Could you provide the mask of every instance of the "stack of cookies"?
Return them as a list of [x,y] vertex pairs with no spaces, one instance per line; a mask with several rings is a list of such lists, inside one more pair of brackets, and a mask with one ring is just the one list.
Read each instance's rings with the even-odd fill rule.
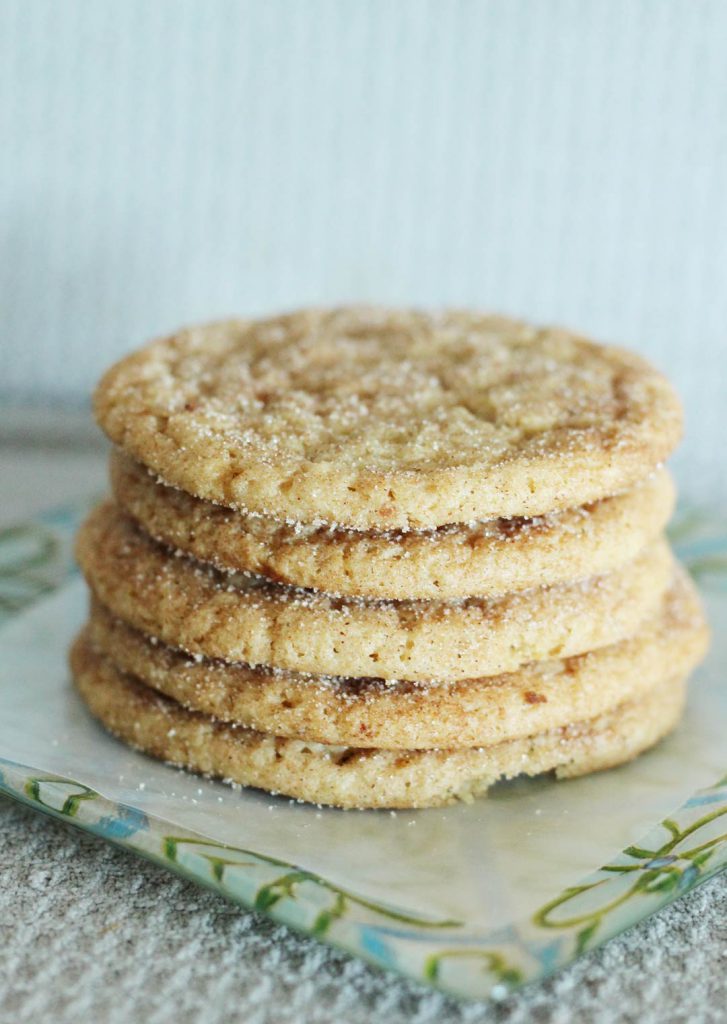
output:
[[687,675],[705,652],[707,630],[694,588],[662,537],[675,497],[664,463],[681,433],[680,403],[668,382],[638,356],[555,329],[538,329],[509,319],[458,312],[439,315],[351,308],[307,311],[264,321],[229,321],[183,331],[124,358],[104,376],[94,397],[98,421],[115,445],[111,460],[112,500],[95,509],[81,530],[76,551],[92,593],[90,619],[72,648],[71,664],[78,691],[94,715],[113,733],[139,750],[192,770],[304,800],[344,807],[426,807],[480,795],[499,779],[550,772],[565,778],[625,762],[664,737],[680,719]]

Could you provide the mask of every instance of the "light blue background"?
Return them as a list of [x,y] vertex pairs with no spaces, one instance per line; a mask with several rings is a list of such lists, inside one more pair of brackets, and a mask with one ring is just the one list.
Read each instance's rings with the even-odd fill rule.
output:
[[185,321],[348,299],[432,305],[467,304],[561,322],[644,351],[671,373],[686,397],[690,430],[677,467],[694,491],[727,498],[724,449],[727,338],[727,3],[713,0],[299,0],[0,0],[0,293],[3,396],[82,403],[100,370],[122,352]]

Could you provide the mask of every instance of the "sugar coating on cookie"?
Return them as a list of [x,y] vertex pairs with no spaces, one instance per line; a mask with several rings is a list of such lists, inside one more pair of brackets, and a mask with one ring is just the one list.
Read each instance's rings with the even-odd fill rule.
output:
[[93,398],[97,420],[115,445],[110,465],[114,501],[98,506],[79,530],[76,553],[91,591],[91,616],[71,650],[71,667],[79,695],[106,728],[140,751],[207,775],[316,803],[355,808],[436,806],[481,795],[499,779],[550,772],[563,778],[623,763],[655,743],[673,727],[682,711],[686,676],[704,654],[709,633],[694,585],[674,560],[663,532],[674,505],[674,486],[664,464],[682,433],[681,405],[667,380],[639,356],[568,332],[481,313],[348,308],[307,310],[263,320],[230,320],[179,331],[119,361],[102,379]]
[[674,507],[674,486],[667,469],[661,468],[627,492],[585,506],[531,518],[514,518],[412,531],[359,531],[297,523],[286,523],[263,517],[245,515],[159,483],[144,467],[116,450],[110,464],[113,495],[120,507],[151,536],[173,548],[225,570],[252,572],[282,583],[342,595],[396,600],[417,599],[447,600],[467,596],[497,594],[596,575],[624,565],[664,529]]
[[168,482],[199,497],[254,514],[308,523],[327,522],[363,530],[424,528],[513,516],[534,516],[583,505],[629,488],[667,458],[681,435],[681,405],[668,381],[639,356],[614,347],[598,345],[563,329],[539,329],[511,319],[460,312],[428,313],[355,307],[335,310],[310,310],[261,321],[234,320],[188,329],[156,342],[120,361],[103,378],[94,395],[97,420],[113,441]]
[[576,582],[511,593],[496,598],[471,598],[448,602],[407,601],[392,602],[345,599],[270,583],[258,577],[226,575],[169,552],[142,533],[109,502],[92,512],[78,535],[77,556],[92,590],[109,609],[137,629],[193,654],[311,673],[408,680],[469,678],[511,671],[528,662],[553,657],[567,657],[632,636],[644,619],[655,613],[673,575],[673,558],[665,541],[658,540],[627,565],[611,573]]
[[260,788],[308,802],[350,808],[419,808],[473,800],[500,779],[554,771],[557,777],[571,777],[627,762],[665,736],[677,723],[684,703],[684,679],[670,677],[637,699],[588,720],[518,740],[465,750],[390,751],[342,745],[326,745],[269,735],[223,723],[185,708],[126,675],[79,637],[71,650],[71,665],[77,689],[90,710],[108,730],[132,746],[164,761],[231,782]]
[[192,657],[143,636],[94,601],[84,636],[87,643],[123,671],[186,707],[263,733],[315,742],[390,749],[468,748],[502,742],[585,720],[644,694],[670,675],[687,675],[704,653],[708,632],[696,591],[685,571],[678,569],[657,613],[630,639],[574,657],[532,663],[512,673],[452,683],[388,683],[382,680],[313,676]]

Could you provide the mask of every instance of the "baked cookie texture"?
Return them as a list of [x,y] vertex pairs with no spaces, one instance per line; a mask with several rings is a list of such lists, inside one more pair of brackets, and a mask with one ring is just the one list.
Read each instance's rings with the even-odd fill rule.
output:
[[668,381],[640,357],[561,330],[463,311],[432,313],[353,307],[309,310],[257,321],[233,320],[179,331],[123,359],[104,376],[93,398],[97,419],[114,444],[110,468],[113,499],[93,510],[77,536],[77,555],[91,592],[90,618],[71,649],[71,667],[79,696],[108,731],[142,752],[190,770],[301,800],[347,808],[420,808],[473,799],[501,779],[546,772],[560,779],[624,763],[664,737],[680,718],[688,675],[704,655],[709,631],[694,587],[662,536],[676,495],[664,464],[682,433],[680,403]]
[[490,598],[472,598],[454,602],[373,602],[338,598],[270,583],[259,577],[231,576],[170,553],[144,535],[111,504],[103,504],[90,514],[77,539],[77,557],[90,587],[104,605],[129,624],[191,654],[312,673],[408,680],[469,678],[514,670],[530,661],[578,654],[623,639],[656,611],[673,572],[673,558],[666,542],[658,539],[628,565],[604,576]]
[[324,743],[395,749],[467,748],[489,745],[534,734],[594,717],[649,691],[671,675],[685,676],[703,656],[707,640],[706,624],[694,586],[682,569],[678,569],[656,615],[647,621],[634,637],[572,658],[533,662],[509,674],[445,683],[388,683],[382,680],[298,675],[290,672],[190,657],[136,631],[94,601],[83,642],[124,672],[187,708],[263,733]]
[[394,751],[321,744],[269,735],[238,727],[186,709],[119,671],[110,661],[97,654],[81,639],[72,647],[71,664],[78,691],[93,714],[112,733],[134,747],[164,761],[214,777],[283,794],[302,801],[346,808],[414,808],[440,806],[460,800],[467,802],[487,791],[497,780],[552,771],[560,778],[573,777],[624,763],[661,739],[677,722],[684,704],[684,679],[668,678],[639,699],[625,703],[604,715],[519,740],[506,741],[489,747],[454,750]]
[[682,416],[678,398],[668,381],[640,357],[618,348],[598,345],[563,329],[539,329],[515,320],[464,312],[429,313],[365,308],[311,310],[260,321],[231,320],[185,330],[154,343],[118,362],[102,379],[93,398],[97,420],[111,440],[166,481],[198,497],[276,519],[337,524],[364,530],[425,528],[511,516],[534,516],[583,505],[630,488],[666,459],[681,436]]
[[661,468],[631,490],[585,506],[531,518],[499,519],[471,524],[456,524],[425,531],[362,532],[312,524],[288,523],[238,513],[158,482],[146,468],[117,450],[112,454],[110,472],[113,495],[119,506],[151,536],[171,547],[225,570],[251,572],[289,585],[343,595],[396,600],[416,599],[449,600],[463,597],[498,594],[593,576],[626,564],[663,531],[673,511],[675,488],[668,472]]

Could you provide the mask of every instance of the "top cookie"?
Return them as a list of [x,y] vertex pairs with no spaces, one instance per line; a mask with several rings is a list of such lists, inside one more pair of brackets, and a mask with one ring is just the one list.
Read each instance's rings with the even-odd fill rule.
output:
[[598,345],[561,329],[537,329],[517,321],[463,312],[432,314],[345,307],[333,311],[310,310],[261,321],[227,321],[186,330],[153,343],[120,361],[104,375],[94,396],[97,419],[111,439],[169,483],[202,498],[251,513],[287,520],[336,523],[358,529],[416,529],[509,516],[532,516],[585,504],[628,488],[666,458],[680,438],[681,404],[666,379],[638,356],[613,347]]

